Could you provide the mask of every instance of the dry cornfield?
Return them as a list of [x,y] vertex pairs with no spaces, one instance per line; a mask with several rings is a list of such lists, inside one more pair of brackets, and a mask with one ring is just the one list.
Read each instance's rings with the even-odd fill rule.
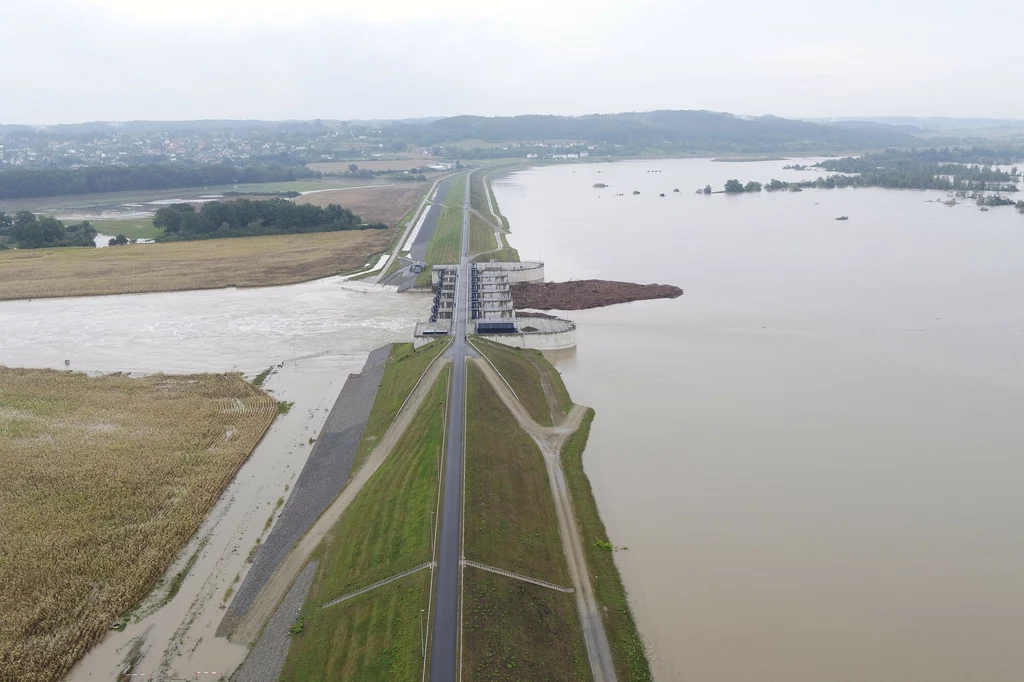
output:
[[393,228],[417,204],[426,190],[431,186],[427,183],[408,183],[323,191],[304,195],[295,199],[295,203],[308,204],[324,207],[331,204],[338,204],[360,216],[364,222],[372,223],[381,222]]
[[60,679],[91,645],[101,639],[112,622],[139,602],[159,580],[271,424],[277,411],[275,401],[238,375],[150,376],[136,379],[120,374],[95,377],[61,371],[0,368],[0,554],[0,680],[51,681]]
[[374,254],[386,249],[395,235],[394,230],[373,229],[335,232],[252,237],[134,245],[103,249],[63,248],[0,251],[0,299],[15,299],[137,293],[219,288],[229,286],[270,286],[296,283],[339,274],[360,268]]

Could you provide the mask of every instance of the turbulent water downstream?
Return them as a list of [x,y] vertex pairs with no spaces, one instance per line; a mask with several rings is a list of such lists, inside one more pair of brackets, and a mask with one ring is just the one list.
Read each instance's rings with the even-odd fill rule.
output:
[[1019,413],[1024,401],[1024,217],[1007,207],[981,213],[973,203],[946,208],[944,192],[860,189],[703,196],[693,192],[709,183],[720,189],[726,180],[793,180],[817,175],[781,170],[787,162],[715,163],[706,159],[547,167],[521,172],[494,184],[523,258],[543,257],[549,279],[604,278],[680,285],[686,296],[566,314],[579,322],[579,349],[556,358],[574,398],[598,410],[585,463],[613,543],[629,547],[616,554],[660,681],[766,682],[1019,680],[1024,666],[1024,544],[1021,540],[1024,435]]

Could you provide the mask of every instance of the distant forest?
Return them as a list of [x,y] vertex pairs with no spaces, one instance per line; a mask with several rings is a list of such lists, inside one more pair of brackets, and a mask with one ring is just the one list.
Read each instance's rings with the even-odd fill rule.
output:
[[[947,149],[887,150],[881,153],[825,160],[810,166],[795,165],[784,168],[804,171],[818,168],[835,173],[814,180],[786,181],[773,178],[762,186],[769,191],[812,188],[877,187],[900,189],[930,189],[967,192],[992,191],[1013,193],[1019,191],[1015,183],[1020,178],[1019,169],[1014,165],[1008,172],[987,164],[1000,156],[992,150],[983,148]],[[753,181],[744,185],[735,179],[726,184],[725,193],[761,191],[762,184]]]
[[188,166],[150,164],[137,166],[95,166],[72,169],[0,169],[0,200],[142,190],[153,190],[247,183],[277,182],[316,177],[321,175],[303,166],[288,166],[277,164],[238,166],[219,164]]
[[95,247],[95,238],[98,232],[87,220],[65,226],[63,222],[49,217],[39,217],[28,211],[20,211],[12,216],[0,211],[0,250],[12,247],[23,249],[62,247]]
[[385,229],[386,225],[380,223],[364,225],[358,216],[336,204],[320,207],[309,204],[298,204],[282,199],[263,201],[240,199],[233,201],[204,203],[198,213],[193,205],[185,203],[175,204],[161,208],[154,217],[154,225],[164,231],[157,241],[173,241],[316,232],[324,232],[359,229]]

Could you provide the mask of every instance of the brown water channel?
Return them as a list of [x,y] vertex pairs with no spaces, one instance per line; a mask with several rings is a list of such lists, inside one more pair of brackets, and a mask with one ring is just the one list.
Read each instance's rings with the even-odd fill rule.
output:
[[643,302],[566,314],[579,322],[579,347],[556,358],[574,399],[597,408],[597,417],[585,461],[612,542],[629,548],[616,554],[660,681],[769,682],[1019,680],[1024,669],[1024,551],[1021,482],[1024,478],[1024,217],[1010,208],[980,212],[973,203],[948,208],[945,193],[864,189],[702,196],[693,192],[709,183],[719,190],[727,179],[788,180],[818,175],[781,170],[787,162],[717,163],[702,159],[548,167],[520,172],[494,185],[523,258],[542,257],[551,280],[591,277],[677,284],[687,291],[682,299]]

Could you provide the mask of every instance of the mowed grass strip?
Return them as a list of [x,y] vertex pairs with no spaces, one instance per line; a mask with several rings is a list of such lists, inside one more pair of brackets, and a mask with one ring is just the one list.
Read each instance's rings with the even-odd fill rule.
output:
[[360,468],[397,415],[399,410],[429,365],[448,344],[443,340],[436,340],[415,350],[412,343],[395,344],[386,365],[379,389],[352,467],[353,473]]
[[[426,608],[427,592],[423,590],[421,599],[403,591],[410,581],[422,580],[419,576],[407,578],[363,596],[320,610],[321,604],[430,561],[431,557],[431,514],[436,508],[449,369],[445,369],[432,387],[431,392],[392,453],[361,491],[314,553],[320,560],[317,576],[302,611],[303,633],[292,640],[283,676],[287,680],[372,680],[409,679],[397,673],[411,669],[410,655],[419,662],[418,626],[419,608]],[[403,602],[412,598],[416,605],[397,612],[392,608],[400,595]],[[403,618],[411,618],[416,634],[395,624]],[[381,660],[390,662],[382,668],[378,664]],[[362,628],[365,632],[349,632],[354,628]],[[425,584],[429,588],[429,572]]]
[[487,201],[487,188],[485,184],[485,174],[479,171],[472,174],[470,182],[470,203],[472,208],[486,215],[490,214]]
[[0,680],[57,681],[105,633],[112,622],[141,600],[162,576],[276,416],[275,401],[237,375],[153,376],[134,378],[119,374],[96,377],[48,370],[0,369],[0,571]]
[[426,257],[427,262],[431,264],[447,264],[458,263],[460,258],[462,234],[462,209],[445,206],[442,210],[433,236],[427,248]]
[[468,682],[529,682],[584,682],[592,679],[581,629],[573,595],[563,593],[467,567],[464,576],[463,641],[464,651],[463,674]]
[[138,245],[99,249],[64,248],[0,251],[0,299],[13,299],[118,294],[219,288],[229,286],[249,287],[291,284],[343,273],[361,268],[372,254],[384,251],[395,230],[358,230],[352,231],[254,237]]
[[420,640],[420,610],[428,607],[431,571],[423,571],[309,616],[303,616],[301,633],[293,635],[288,658],[280,678],[284,682],[333,682],[342,680],[364,682],[391,682],[395,680],[420,680],[423,663]]
[[471,363],[468,368],[467,419],[465,477],[465,551],[467,559],[560,585],[569,586],[569,578],[558,528],[555,507],[543,456],[531,437],[523,431],[487,381],[481,370]]
[[466,184],[466,177],[463,173],[453,177],[450,183],[449,189],[444,200],[444,206],[452,208],[462,209],[463,203],[465,198]]
[[594,498],[589,480],[584,472],[582,458],[595,412],[591,409],[587,412],[579,429],[564,444],[561,455],[561,461],[572,499],[577,523],[584,543],[588,571],[598,604],[601,608],[602,617],[611,648],[618,679],[623,682],[648,682],[653,679],[642,638],[636,625],[620,575],[614,561],[612,546],[609,541]]
[[[476,335],[472,340],[475,345],[497,369],[513,389],[524,407],[533,419],[542,426],[552,426],[552,412],[566,414],[572,407],[572,402],[559,373],[543,356],[539,351],[514,348],[489,341]],[[544,390],[545,383],[551,395],[550,401]]]
[[[112,236],[123,235],[130,239],[152,239],[162,234],[162,230],[154,226],[152,217],[144,218],[117,220],[105,220],[87,219],[90,223],[99,233]],[[65,225],[76,221],[70,220],[64,220]]]
[[481,218],[477,214],[470,213],[470,234],[469,253],[474,254],[493,250],[497,248],[493,229]]

